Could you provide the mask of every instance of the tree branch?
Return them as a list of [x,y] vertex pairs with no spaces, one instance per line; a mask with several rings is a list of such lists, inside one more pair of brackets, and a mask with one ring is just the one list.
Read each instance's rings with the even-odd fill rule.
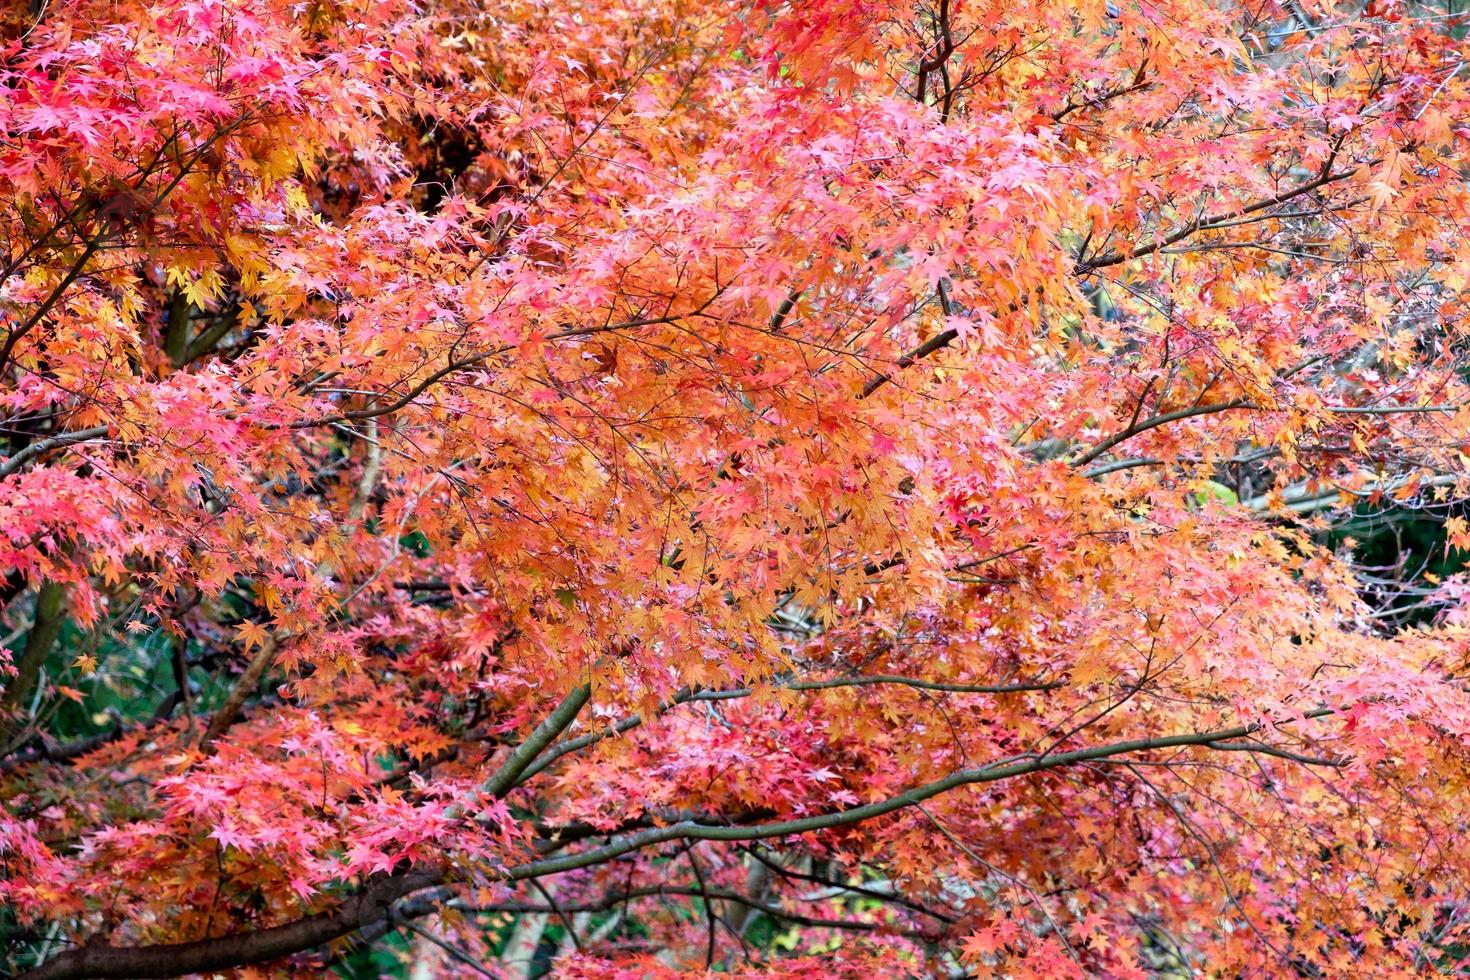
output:
[[29,460],[52,450],[104,436],[108,433],[108,427],[104,424],[57,435],[33,443],[21,449],[0,464],[0,478],[7,477],[16,471]]
[[[955,693],[1001,694],[1051,690],[1066,686],[1064,681],[1026,682],[1009,685],[979,685],[937,682],[892,675],[867,675],[812,681],[792,681],[775,684],[776,689],[807,691],[878,685],[905,686],[922,690]],[[564,756],[614,736],[622,734],[644,723],[642,714],[634,714],[606,728],[581,735],[554,746],[547,753],[525,769],[517,785],[528,780]],[[656,714],[660,715],[677,706],[691,702],[732,700],[751,696],[755,690],[752,686],[719,690],[682,690],[658,707]]]
[[1331,169],[1332,160],[1330,159],[1317,178],[1272,196],[1260,199],[1229,212],[1202,216],[1164,237],[1126,252],[1110,252],[1092,259],[1079,262],[1077,272],[1083,274],[1155,253],[1181,241],[1198,231],[1243,217],[1286,202],[1329,184],[1353,176],[1365,166],[1371,166],[1376,160],[1336,172]]
[[51,580],[45,580],[36,593],[34,620],[18,664],[16,676],[11,679],[0,699],[0,743],[6,742],[16,726],[8,716],[20,711],[37,683],[42,666],[54,647],[64,623],[66,588],[64,584]]
[[[114,978],[156,978],[219,970],[271,960],[320,945],[384,919],[395,901],[413,892],[441,884],[444,872],[433,868],[415,868],[398,874],[374,878],[365,889],[349,897],[335,910],[264,929],[190,943],[134,947],[93,945],[71,950],[16,978],[20,980],[110,980]],[[1126,754],[1190,746],[1212,748],[1211,743],[1246,738],[1264,729],[1264,724],[1253,724],[1209,731],[1126,741],[1042,757],[1005,759],[978,769],[963,770],[875,803],[804,818],[744,826],[704,824],[688,820],[631,835],[583,852],[509,867],[499,874],[506,881],[523,881],[606,863],[643,848],[676,840],[746,841],[791,836],[858,823],[903,809],[962,786],[993,782]],[[543,747],[573,720],[591,694],[588,684],[576,687],[549,717],[543,721],[487,786],[512,786],[517,763],[531,754],[520,750],[539,742]],[[1320,708],[1302,715],[1309,719],[1333,715],[1336,709]],[[742,902],[745,897],[732,893],[712,896]],[[777,909],[769,913],[792,918]]]
[[334,911],[306,917],[278,926],[187,943],[133,947],[91,945],[70,950],[20,976],[23,980],[138,980],[212,972],[275,959],[332,941],[386,917],[393,902],[411,892],[437,884],[442,876],[436,871],[415,869],[398,875],[379,877],[358,893],[347,898]]
[[535,728],[529,737],[516,748],[499,770],[480,786],[481,792],[493,798],[502,797],[519,783],[524,772],[544,749],[573,722],[590,698],[591,686],[584,683],[572,689],[555,710]]
[[829,928],[853,931],[883,931],[915,938],[923,938],[926,934],[917,930],[896,929],[889,924],[819,918],[788,911],[755,899],[733,890],[710,887],[672,886],[665,885],[634,888],[590,902],[547,904],[525,903],[502,903],[474,906],[455,904],[451,906],[460,911],[484,914],[497,913],[538,913],[549,914],[559,909],[563,912],[596,912],[609,910],[627,901],[640,898],[673,896],[702,898],[707,901],[729,901],[746,906],[759,912],[800,925],[816,928]]
[[1245,399],[1235,399],[1228,402],[1192,407],[1158,415],[1130,425],[1125,429],[1105,439],[1073,462],[1074,467],[1085,466],[1124,441],[1150,429],[1183,419],[1241,408],[1256,410],[1259,406]]
[[[350,421],[367,419],[389,414],[409,405],[426,390],[450,375],[482,363],[494,357],[514,350],[517,345],[506,344],[451,361],[416,384],[406,393],[393,401],[374,407],[360,409],[322,418],[299,420],[284,427],[291,429],[301,429]],[[572,339],[610,332],[647,326],[674,323],[680,320],[699,315],[721,295],[722,289],[716,289],[709,299],[689,312],[649,318],[637,319],[591,327],[568,328],[545,336],[544,341]]]
[[[889,798],[854,808],[803,818],[747,826],[715,825],[686,821],[644,831],[586,851],[511,867],[503,873],[508,880],[522,880],[601,864],[646,847],[677,840],[744,841],[793,836],[858,823],[891,813],[963,786],[987,783],[1111,757],[1160,749],[1194,746],[1210,748],[1211,743],[1243,738],[1261,731],[1264,725],[1254,724],[1199,733],[1187,733],[1128,741],[1033,758],[1013,758],[975,769],[963,770]],[[1304,717],[1317,718],[1335,713],[1334,709],[1323,708],[1306,713]]]
[[202,752],[209,752],[215,740],[231,726],[251,694],[255,691],[266,671],[273,662],[280,641],[277,635],[268,633],[244,671],[236,680],[225,700],[213,715],[201,739],[199,747]]

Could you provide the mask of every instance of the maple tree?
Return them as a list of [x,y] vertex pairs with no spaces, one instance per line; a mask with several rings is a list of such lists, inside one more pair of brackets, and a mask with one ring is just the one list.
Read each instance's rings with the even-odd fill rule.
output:
[[1385,613],[1330,521],[1359,503],[1439,515],[1449,548],[1470,548],[1466,287],[1470,266],[1470,84],[1458,7],[1392,2],[736,0],[52,0],[1,14],[0,582],[0,915],[10,970],[30,978],[323,975],[406,935],[422,965],[443,975],[637,977],[703,971],[776,976],[1142,976],[1166,967],[1218,976],[1454,972],[1470,938],[1465,580],[1420,579],[1418,622]]

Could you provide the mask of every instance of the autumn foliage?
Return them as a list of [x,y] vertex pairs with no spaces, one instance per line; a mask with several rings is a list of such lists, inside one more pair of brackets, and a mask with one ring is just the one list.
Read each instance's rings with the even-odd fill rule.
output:
[[1454,972],[1470,946],[1470,700],[1460,578],[1429,581],[1418,619],[1384,616],[1333,521],[1355,506],[1439,513],[1452,547],[1470,547],[1459,503],[1469,493],[1470,75],[1457,7],[1378,0],[1033,0],[50,0],[0,13],[0,956],[21,977],[322,976],[399,954],[434,976],[654,977],[703,971],[774,977],[1409,976]]

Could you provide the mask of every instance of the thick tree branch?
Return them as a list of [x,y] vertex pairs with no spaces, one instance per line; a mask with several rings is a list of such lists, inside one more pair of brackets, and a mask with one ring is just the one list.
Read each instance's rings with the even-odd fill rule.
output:
[[540,753],[573,722],[590,698],[591,686],[584,683],[574,688],[548,717],[542,721],[526,740],[514,750],[499,770],[480,786],[481,791],[486,795],[496,798],[502,797],[521,781],[522,775]]
[[35,617],[19,661],[16,665],[17,673],[9,682],[0,701],[0,745],[5,742],[15,727],[10,717],[21,710],[36,685],[43,665],[56,643],[65,619],[66,585],[48,579],[38,589],[35,602]]
[[0,464],[0,479],[9,476],[31,459],[50,451],[105,436],[108,432],[108,427],[103,424],[53,436],[33,443],[21,449]]
[[[598,865],[649,846],[679,840],[745,841],[793,836],[858,823],[892,813],[963,786],[988,783],[1112,757],[1162,749],[1196,746],[1210,748],[1212,743],[1244,738],[1263,730],[1264,725],[1255,724],[1198,733],[1188,733],[1128,741],[1039,757],[1017,757],[979,768],[963,770],[889,798],[866,805],[809,817],[748,826],[712,825],[688,820],[634,834],[597,848],[508,868],[504,876],[511,880],[523,880]],[[1336,712],[1324,708],[1305,713],[1306,718],[1319,718]]]
[[274,661],[279,642],[278,634],[268,634],[244,671],[236,680],[225,700],[212,716],[199,745],[200,751],[209,752],[215,740],[233,724],[250,695],[254,693],[266,671]]
[[[155,978],[226,969],[275,959],[326,943],[386,917],[393,902],[412,892],[442,884],[443,872],[432,868],[416,868],[393,876],[376,878],[363,890],[345,899],[338,909],[275,927],[192,943],[136,947],[94,945],[72,950],[20,976],[17,980],[87,980],[91,978]],[[503,880],[524,881],[602,864],[647,847],[678,840],[747,841],[793,836],[858,823],[898,811],[963,786],[993,782],[1118,756],[1169,748],[1193,747],[1212,748],[1211,743],[1248,738],[1266,726],[1253,724],[1209,731],[1127,741],[1040,757],[1015,757],[975,769],[962,770],[879,802],[804,818],[743,826],[684,821],[634,834],[582,852],[517,865],[500,872]],[[590,687],[583,685],[573,690],[485,786],[507,788],[514,784],[517,765],[533,756],[532,745],[545,746],[570,724],[590,696]],[[1323,708],[1305,713],[1304,718],[1319,718],[1336,713],[1334,709]],[[740,900],[733,894],[719,897]]]
[[212,350],[218,341],[238,325],[242,309],[237,303],[226,312],[217,317],[216,321],[189,342],[183,356],[183,363],[190,363]]
[[136,947],[92,945],[69,950],[21,976],[27,980],[136,980],[212,972],[276,959],[332,941],[385,918],[393,902],[410,893],[437,884],[441,876],[432,870],[413,870],[402,874],[378,878],[330,912],[306,917],[278,926],[187,943]]

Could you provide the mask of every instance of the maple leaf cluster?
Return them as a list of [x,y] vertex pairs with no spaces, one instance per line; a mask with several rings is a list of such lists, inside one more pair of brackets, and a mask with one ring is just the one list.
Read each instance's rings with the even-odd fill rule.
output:
[[0,922],[8,971],[27,978],[357,975],[399,955],[427,977],[875,976],[1424,975],[1458,971],[1470,937],[1470,706],[1465,578],[1423,579],[1412,621],[1379,604],[1383,570],[1362,568],[1333,522],[1353,511],[1420,515],[1463,548],[1470,481],[1470,127],[1464,15],[1429,3],[977,0],[54,0],[0,12]]

